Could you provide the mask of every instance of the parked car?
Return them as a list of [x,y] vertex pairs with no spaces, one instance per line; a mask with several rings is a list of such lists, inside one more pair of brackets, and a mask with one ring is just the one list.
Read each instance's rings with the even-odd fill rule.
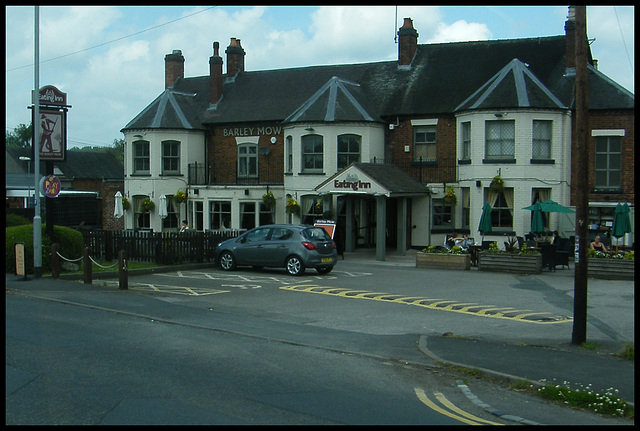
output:
[[318,273],[323,274],[331,272],[337,262],[337,249],[335,243],[323,228],[306,225],[264,225],[252,229],[236,238],[227,240],[218,244],[215,251],[215,259],[223,270],[229,271],[234,270],[239,266],[268,267],[278,267],[285,268],[290,275],[300,275],[304,273],[306,268],[315,268]]

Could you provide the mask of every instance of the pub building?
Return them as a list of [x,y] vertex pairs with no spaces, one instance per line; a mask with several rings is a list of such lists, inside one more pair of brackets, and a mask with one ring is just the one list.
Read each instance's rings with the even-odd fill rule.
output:
[[[411,19],[407,17],[398,32],[398,60],[367,63],[317,66],[246,72],[244,65],[245,52],[240,39],[232,38],[226,50],[226,74],[218,42],[214,42],[209,76],[184,78],[184,57],[179,49],[165,56],[165,90],[121,130],[125,137],[125,195],[133,204],[125,214],[125,228],[159,231],[176,231],[184,218],[194,230],[247,229],[270,223],[312,223],[323,218],[337,221],[337,239],[347,252],[362,247],[376,247],[376,258],[383,261],[387,252],[402,254],[408,249],[443,243],[446,235],[456,232],[480,239],[477,229],[485,201],[491,203],[493,232],[484,236],[501,244],[506,235],[522,235],[530,231],[531,213],[521,208],[549,198],[568,207],[574,206],[573,178],[575,53],[575,24],[571,7],[563,36],[421,45]],[[589,51],[590,158],[596,162],[590,175],[590,212],[607,213],[619,202],[628,202],[634,218],[633,191],[634,95],[598,71]],[[575,215],[549,213],[545,219],[546,227],[568,237],[575,232]],[[495,176],[503,178],[504,188],[495,191],[490,185]],[[155,210],[145,211],[144,198],[155,202]],[[186,201],[174,199],[178,189],[186,193]],[[455,190],[455,200],[445,199],[445,190]],[[276,198],[273,204],[263,198],[269,191]],[[604,222],[592,230],[594,234],[607,227]]]

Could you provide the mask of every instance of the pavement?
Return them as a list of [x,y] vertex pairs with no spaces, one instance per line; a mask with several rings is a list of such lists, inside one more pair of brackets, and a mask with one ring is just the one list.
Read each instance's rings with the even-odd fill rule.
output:
[[[587,349],[569,344],[559,346],[555,343],[530,345],[508,343],[498,340],[475,339],[444,335],[442,336],[420,336],[417,353],[407,353],[407,361],[436,366],[446,364],[473,369],[488,376],[510,381],[528,381],[535,385],[545,382],[603,394],[609,392],[633,405],[634,401],[634,361],[622,359],[607,352]],[[55,285],[56,290],[62,289],[76,295],[79,300],[86,295],[87,291],[94,290],[97,286],[78,283],[77,279],[82,280],[82,275],[56,280],[46,278],[22,280],[17,276],[6,274],[6,291],[15,290],[33,294],[49,290]],[[415,267],[415,251],[410,250],[401,256],[389,250],[384,261],[375,260],[375,250],[345,252],[344,259],[350,262],[358,262],[376,266],[385,265]],[[548,276],[574,278],[573,262],[570,270],[549,271]],[[386,353],[379,351],[357,352],[378,357]],[[212,264],[184,266],[180,269],[211,267]],[[390,358],[399,359],[396,352],[388,352]],[[478,272],[477,282],[482,282],[483,273]],[[363,343],[355,349],[366,349],[367,343]],[[109,307],[117,307],[118,303],[109,303]],[[135,275],[137,271],[130,271],[130,277]],[[176,268],[166,267],[170,272]],[[490,282],[490,277],[486,277],[486,282]]]

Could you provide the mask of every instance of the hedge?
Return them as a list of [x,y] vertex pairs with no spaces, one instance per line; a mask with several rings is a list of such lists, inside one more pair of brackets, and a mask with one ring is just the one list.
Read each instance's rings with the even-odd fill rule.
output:
[[[27,273],[33,273],[33,224],[6,227],[6,242],[5,263],[6,273],[15,273],[15,242],[23,242],[25,245],[25,267]],[[69,259],[76,259],[83,256],[84,242],[82,235],[80,232],[70,228],[59,226],[54,226],[54,236],[56,241],[60,246],[60,254]],[[43,225],[41,238],[42,246],[42,269],[43,273],[50,272],[50,263],[51,243],[50,239],[45,233],[46,226]]]

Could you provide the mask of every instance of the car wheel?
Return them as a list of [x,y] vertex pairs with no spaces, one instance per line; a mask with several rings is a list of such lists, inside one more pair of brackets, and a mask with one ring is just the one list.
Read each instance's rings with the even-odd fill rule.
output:
[[331,272],[333,268],[333,266],[329,266],[327,267],[320,267],[316,268],[316,271],[320,274],[327,274]]
[[286,268],[287,272],[291,275],[296,276],[302,275],[305,271],[305,267],[299,257],[296,256],[292,256],[287,259],[286,264]]
[[223,270],[228,271],[235,270],[237,266],[237,265],[236,261],[234,257],[230,252],[226,251],[221,254],[220,259],[220,265]]

